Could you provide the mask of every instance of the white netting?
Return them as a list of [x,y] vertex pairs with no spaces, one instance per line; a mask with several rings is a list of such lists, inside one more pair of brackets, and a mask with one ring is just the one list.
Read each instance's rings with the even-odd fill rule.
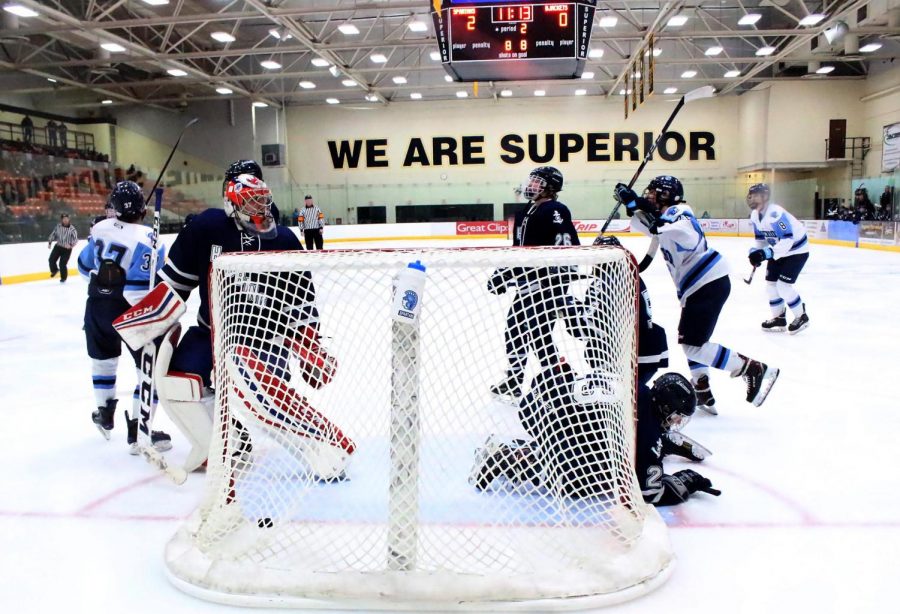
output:
[[[166,548],[170,574],[182,588],[230,603],[299,603],[302,598],[416,609],[466,603],[478,608],[557,598],[570,605],[589,595],[612,601],[643,592],[666,576],[672,557],[665,527],[655,510],[643,504],[633,467],[636,346],[636,272],[632,259],[618,248],[413,249],[223,255],[213,262],[211,298],[214,336],[217,433],[211,448],[205,501]],[[402,309],[420,308],[417,324],[392,318],[393,280],[416,259],[427,267],[425,286]]]

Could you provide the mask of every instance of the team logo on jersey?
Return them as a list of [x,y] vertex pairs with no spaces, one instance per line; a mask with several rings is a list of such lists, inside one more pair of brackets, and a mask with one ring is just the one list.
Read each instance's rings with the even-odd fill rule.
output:
[[562,224],[563,220],[559,211],[554,210],[553,215],[553,222],[557,224]]
[[222,246],[218,245],[212,245],[210,252],[210,260],[211,262],[216,258],[222,253]]
[[248,246],[252,245],[255,241],[255,237],[244,233],[242,233],[241,236],[242,247],[244,246]]

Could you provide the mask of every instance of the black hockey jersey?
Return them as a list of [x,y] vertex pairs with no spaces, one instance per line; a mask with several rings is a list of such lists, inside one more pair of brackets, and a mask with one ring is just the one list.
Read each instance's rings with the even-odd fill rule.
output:
[[554,200],[550,200],[537,205],[533,204],[515,215],[513,246],[545,246],[580,245],[578,235],[573,223],[570,211],[566,205]]

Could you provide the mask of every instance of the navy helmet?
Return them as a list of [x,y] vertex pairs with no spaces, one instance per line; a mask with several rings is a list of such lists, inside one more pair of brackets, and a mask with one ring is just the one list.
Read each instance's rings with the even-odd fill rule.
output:
[[548,166],[538,167],[531,171],[523,188],[524,196],[529,200],[534,200],[541,196],[546,190],[555,193],[561,192],[563,188],[563,175],[557,168]]
[[651,390],[650,399],[656,416],[664,428],[682,428],[694,413],[697,403],[696,391],[690,381],[680,374],[673,372],[669,372],[656,379]]
[[684,192],[682,184],[675,176],[663,175],[656,177],[650,181],[645,191],[645,196],[654,191],[655,195],[655,202],[660,209],[682,203],[684,200]]
[[147,208],[141,187],[133,181],[121,181],[116,184],[109,196],[107,203],[107,209],[114,209],[116,217],[126,222],[138,220],[142,219],[146,213]]

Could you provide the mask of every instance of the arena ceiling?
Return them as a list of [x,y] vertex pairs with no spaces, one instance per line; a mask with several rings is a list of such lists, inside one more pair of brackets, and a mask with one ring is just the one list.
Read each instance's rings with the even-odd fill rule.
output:
[[[386,104],[420,94],[423,100],[453,99],[466,85],[447,81],[437,51],[429,0],[11,0],[4,5],[0,52],[0,83],[7,92],[51,97],[77,108],[107,104],[143,104],[177,108],[193,101],[241,97],[276,106],[337,104]],[[765,81],[792,79],[862,79],[878,63],[893,61],[900,51],[900,0],[839,0],[820,2],[793,0],[728,0],[655,2],[599,0],[586,72],[591,78],[537,82],[480,83],[479,96],[495,96],[507,89],[516,97],[532,96],[537,88],[551,96],[572,96],[578,88],[588,95],[618,96],[626,67],[651,32],[659,50],[656,69],[656,89],[675,88],[681,91],[711,83],[722,93],[740,93]],[[675,16],[687,17],[682,26],[670,21]],[[753,24],[747,23],[747,14],[760,16]],[[372,61],[378,53],[385,61]]]

